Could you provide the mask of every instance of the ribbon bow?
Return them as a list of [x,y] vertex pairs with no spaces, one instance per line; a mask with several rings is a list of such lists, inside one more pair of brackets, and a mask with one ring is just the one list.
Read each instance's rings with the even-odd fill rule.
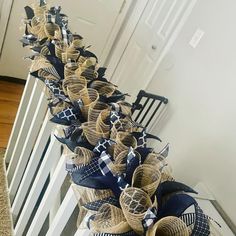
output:
[[152,226],[153,226],[157,219],[157,209],[156,207],[152,207],[148,209],[145,215],[143,221],[142,219],[142,224],[145,232]]

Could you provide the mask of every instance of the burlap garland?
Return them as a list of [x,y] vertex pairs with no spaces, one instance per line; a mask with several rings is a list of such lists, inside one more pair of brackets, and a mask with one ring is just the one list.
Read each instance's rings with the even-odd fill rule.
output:
[[128,188],[127,188],[121,193],[120,198],[120,204],[123,211],[123,213],[128,223],[135,232],[140,235],[143,235],[144,231],[143,224],[142,226],[142,221],[144,218],[145,214],[148,209],[149,208],[157,204],[156,202],[153,204],[148,194],[141,189],[132,187]]

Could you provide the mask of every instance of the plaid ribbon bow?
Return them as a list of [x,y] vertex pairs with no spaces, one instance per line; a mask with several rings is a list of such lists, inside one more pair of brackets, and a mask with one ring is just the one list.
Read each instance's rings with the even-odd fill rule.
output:
[[155,207],[151,207],[153,208],[149,208],[146,213],[143,220],[142,219],[142,224],[145,232],[156,222],[157,218],[157,208]]
[[101,171],[104,176],[113,176],[112,169],[113,162],[110,155],[108,154],[104,151],[101,154],[99,160],[98,158],[98,163]]

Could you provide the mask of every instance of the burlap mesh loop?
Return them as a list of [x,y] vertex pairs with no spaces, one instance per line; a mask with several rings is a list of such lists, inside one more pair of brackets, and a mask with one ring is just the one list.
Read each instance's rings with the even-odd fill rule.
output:
[[[77,61],[80,55],[79,51],[75,50],[72,48],[67,48],[66,51],[61,54],[62,58],[62,62],[65,64],[70,61]],[[76,70],[78,68],[77,66]]]
[[100,140],[102,138],[108,138],[104,133],[100,132],[99,133],[96,129],[96,122],[84,122],[82,125],[83,132],[89,143],[95,146],[97,144],[98,140]]
[[160,171],[161,175],[161,183],[167,181],[174,181],[174,179],[172,175],[172,170],[170,166],[166,160],[167,159],[163,157],[157,153],[153,153],[155,152],[149,154],[144,162],[144,164],[148,164],[154,166],[155,166],[156,169]]
[[33,4],[32,6],[34,11],[34,15],[37,17],[43,17],[45,12],[47,11],[47,6],[46,5],[40,6],[37,4]]
[[[62,87],[65,94],[68,94],[68,90],[67,87],[72,86],[78,86],[79,88],[83,87],[83,88],[87,87],[87,81],[84,77],[80,76],[80,77],[76,75],[72,75],[65,77],[64,81],[63,79]],[[74,92],[72,91],[71,91],[72,93]],[[74,94],[73,96],[75,96]]]
[[78,67],[78,64],[75,62],[67,62],[69,63],[65,64],[64,69],[64,77],[66,78],[67,76],[76,75],[77,75],[76,71]]
[[83,115],[86,120],[88,119],[88,113],[89,107],[90,107],[96,104],[99,98],[99,95],[96,90],[88,88],[89,89],[85,88],[80,91],[79,96],[83,103],[83,107],[81,109]]
[[79,35],[73,35],[73,39],[70,46],[72,48],[82,48],[83,46],[83,38]]
[[115,147],[114,148],[114,157],[118,156],[118,154],[125,150],[128,150],[130,147],[135,148],[136,148],[137,144],[137,142],[135,138],[130,133],[126,132],[118,132],[115,139],[116,143]]
[[61,43],[57,43],[55,46],[55,51],[56,57],[58,57],[61,61],[62,59],[62,53],[65,52],[65,51],[67,47],[63,42],[59,42]]
[[55,76],[48,72],[42,69],[41,68],[38,72],[38,77],[40,78],[44,78],[44,79],[57,81],[59,79],[55,77]]
[[83,83],[81,79],[81,84],[78,80],[76,84],[71,83],[67,85],[67,93],[69,97],[72,102],[79,101],[77,100],[81,99],[80,92],[84,89],[86,89],[87,91],[86,83]]
[[47,22],[49,23],[45,23],[44,26],[44,30],[46,34],[46,36],[50,39],[52,39],[59,38],[61,34],[61,31],[59,25],[56,24],[51,22]]
[[121,234],[124,233],[129,232],[131,229],[126,220],[122,212],[122,210],[112,205],[108,204],[104,204],[99,210],[96,214],[94,219],[91,224],[94,232],[105,233]]
[[110,120],[109,122],[110,111],[106,109],[104,110],[102,110],[98,116],[98,118],[96,124],[97,131],[102,132],[106,134],[109,134],[110,132]]
[[113,170],[112,168],[113,173],[117,174],[118,175],[123,175],[121,174],[125,173],[127,164],[127,160],[128,150],[125,150],[120,153],[115,157],[114,155],[114,165],[112,166]]
[[121,193],[120,198],[120,204],[126,219],[129,224],[134,231],[140,235],[142,235],[144,231],[142,223],[142,221],[144,217],[147,210],[152,206],[152,202],[148,194],[146,193],[142,190],[138,188],[130,187],[131,188],[127,188]]
[[49,68],[53,67],[44,57],[40,56],[39,56],[34,59],[36,60],[33,60],[30,70],[30,72],[40,71],[38,70],[45,68]]
[[99,94],[99,95],[103,95],[108,97],[112,95],[114,92],[116,88],[115,87],[113,84],[102,81],[96,80],[97,81],[93,81],[90,87],[97,90]]
[[150,197],[152,197],[156,190],[161,180],[161,173],[154,166],[147,164],[142,164],[136,168],[133,174],[132,185],[133,187],[137,187],[142,189],[146,192],[147,192]]
[[94,155],[93,151],[90,150],[86,148],[82,147],[79,147],[79,146],[75,148],[74,153],[76,154],[73,160],[73,163],[76,165],[84,165],[89,163],[93,157]]
[[135,130],[132,123],[129,119],[125,118],[124,119],[120,119],[115,122],[112,126],[111,131],[111,138],[114,139],[116,138],[118,132],[121,131],[127,132],[131,132]]
[[190,236],[188,228],[184,222],[180,219],[176,217],[172,216],[168,216],[161,219],[157,222],[155,224],[152,228],[147,231],[147,236],[154,236],[158,235],[163,236]]
[[97,63],[95,58],[93,57],[87,58],[79,57],[79,65],[77,72],[78,74],[83,76],[87,78],[86,79],[92,80],[98,77],[98,74],[95,68]]
[[101,112],[104,111],[108,111],[109,106],[105,103],[101,102],[96,102],[95,104],[89,107],[88,116],[88,121],[92,121],[97,122],[98,117]]

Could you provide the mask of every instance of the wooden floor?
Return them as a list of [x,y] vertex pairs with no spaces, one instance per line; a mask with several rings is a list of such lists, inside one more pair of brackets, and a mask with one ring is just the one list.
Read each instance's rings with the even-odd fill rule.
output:
[[12,82],[9,82],[0,80],[0,147],[5,148],[7,145],[10,134],[14,121],[21,97],[24,87],[24,86],[25,85]]

